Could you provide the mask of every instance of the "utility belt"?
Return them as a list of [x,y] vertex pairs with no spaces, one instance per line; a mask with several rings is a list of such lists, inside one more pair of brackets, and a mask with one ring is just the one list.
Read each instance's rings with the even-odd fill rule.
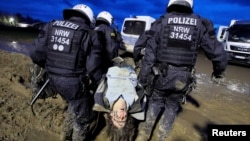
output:
[[72,74],[74,73],[70,74],[60,74],[52,72],[49,72],[50,76],[51,75],[62,77],[80,77],[82,75],[80,74]]
[[81,73],[82,74],[78,73],[72,74],[74,73],[70,74],[61,74],[49,72],[49,75],[56,77],[64,77],[68,78],[79,79],[84,87],[85,90],[86,88],[85,87],[89,86],[90,82],[90,79],[88,75],[86,74],[84,75]]
[[166,68],[170,69],[183,71],[187,71],[191,72],[193,68],[194,67],[188,67],[184,66],[184,68],[182,65],[182,67],[171,65],[170,64],[166,66],[168,67]]
[[166,76],[169,69],[179,71],[186,71],[190,72],[194,71],[193,67],[189,66],[191,67],[185,66],[177,66],[169,64],[165,64],[163,65],[159,65],[159,69],[160,73],[164,76]]

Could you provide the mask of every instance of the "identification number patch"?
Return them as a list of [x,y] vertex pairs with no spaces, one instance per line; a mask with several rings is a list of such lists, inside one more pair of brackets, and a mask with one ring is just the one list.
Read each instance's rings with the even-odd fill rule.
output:
[[182,40],[188,41],[192,41],[192,36],[194,31],[193,31],[191,27],[176,25],[172,25],[174,26],[170,26],[170,31],[169,38],[173,39]]

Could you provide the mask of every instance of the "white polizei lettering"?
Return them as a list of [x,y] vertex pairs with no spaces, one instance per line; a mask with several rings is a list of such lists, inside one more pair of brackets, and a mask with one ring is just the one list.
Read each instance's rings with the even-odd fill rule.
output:
[[193,18],[191,18],[190,23],[192,25],[197,25],[197,19]]
[[173,18],[169,18],[168,20],[168,24],[170,24],[173,20]]
[[77,29],[79,26],[75,24],[68,22],[67,23],[66,21],[65,26],[73,29]]
[[190,24],[190,18],[185,18],[183,19],[185,23],[186,24]]
[[185,17],[172,17],[174,18],[169,18],[168,20],[168,24],[178,24],[193,25],[197,25],[197,19],[193,18]]
[[65,22],[63,21],[56,21],[52,24],[58,26],[59,26],[63,24]]
[[190,29],[191,28],[177,26],[174,26],[174,31],[176,32],[189,33]]
[[179,18],[175,17],[173,20],[173,21],[176,25],[177,23],[180,24],[182,23],[179,22]]
[[183,18],[179,17],[178,20],[179,23],[182,24],[188,24],[186,22],[186,18]]
[[70,32],[69,31],[61,30],[56,29],[55,31],[55,35],[59,36],[68,37],[69,37]]
[[52,24],[58,26],[65,27],[73,29],[76,29],[80,26],[78,25],[70,22],[60,21],[56,21]]

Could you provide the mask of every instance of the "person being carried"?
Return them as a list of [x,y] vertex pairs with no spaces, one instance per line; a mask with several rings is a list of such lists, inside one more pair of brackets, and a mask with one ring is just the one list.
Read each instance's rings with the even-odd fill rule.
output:
[[131,66],[124,64],[123,60],[122,64],[118,63],[119,64],[109,68],[106,75],[102,80],[97,89],[95,95],[95,102],[93,110],[104,114],[106,121],[106,130],[110,141],[133,141],[135,136],[136,126],[137,121],[144,120],[145,116],[144,112],[146,101],[146,97],[144,94],[144,90],[142,86],[137,82],[137,76],[135,72]]

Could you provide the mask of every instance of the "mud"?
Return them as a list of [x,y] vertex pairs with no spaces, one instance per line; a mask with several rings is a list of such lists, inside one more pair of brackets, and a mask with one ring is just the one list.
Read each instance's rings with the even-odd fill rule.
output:
[[[210,124],[223,124],[236,125],[241,124],[246,125],[250,125],[250,80],[249,67],[229,64],[226,74],[226,82],[222,85],[216,85],[211,82],[210,78],[212,71],[212,66],[209,60],[208,60],[201,51],[196,65],[197,87],[189,96],[187,103],[183,105],[183,109],[179,114],[176,120],[172,131],[167,141],[202,141],[206,140],[207,132],[207,126]],[[58,141],[62,130],[62,125],[64,117],[64,113],[66,106],[63,100],[58,96],[55,98],[49,98],[45,100],[38,100],[34,106],[35,116],[31,113],[30,104],[31,96],[29,68],[31,61],[29,57],[23,52],[14,52],[11,47],[11,52],[3,50],[3,43],[0,42],[0,122],[0,141]],[[94,140],[99,141],[104,141],[106,137],[104,127]],[[10,49],[11,45],[6,50]],[[152,140],[156,139],[154,136]]]

